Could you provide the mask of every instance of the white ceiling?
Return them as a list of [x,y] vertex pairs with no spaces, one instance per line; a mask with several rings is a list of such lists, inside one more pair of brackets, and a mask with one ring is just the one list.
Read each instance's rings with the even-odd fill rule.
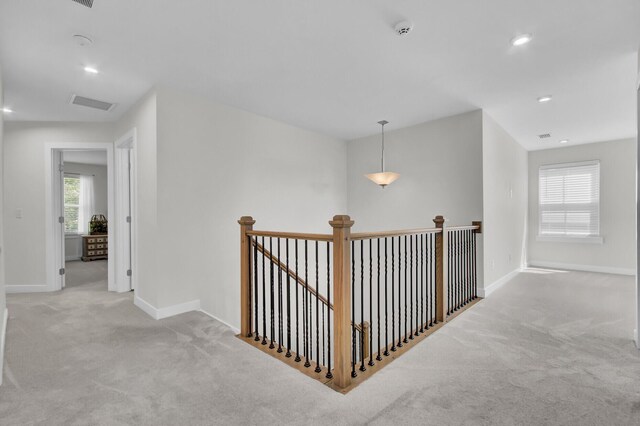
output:
[[[390,130],[482,107],[527,149],[555,147],[559,139],[568,138],[573,144],[636,136],[635,87],[637,72],[637,49],[640,44],[640,0],[390,0],[254,1],[244,0],[95,0],[92,10],[68,0],[3,0],[0,4],[0,56],[5,86],[5,104],[16,111],[6,119],[104,121],[115,120],[155,84],[165,84],[298,126],[346,139],[378,133],[377,120],[388,119]],[[112,112],[95,111],[66,103],[73,93],[119,104]],[[414,22],[414,30],[404,38],[394,34],[393,25],[404,18]],[[532,43],[515,49],[508,41],[518,33],[533,33]],[[88,35],[96,41],[89,47],[79,47],[71,38],[76,33]],[[101,71],[99,75],[85,75],[83,65],[93,65]],[[553,94],[552,103],[537,104],[537,96]],[[551,139],[540,143],[537,134],[552,133]]]

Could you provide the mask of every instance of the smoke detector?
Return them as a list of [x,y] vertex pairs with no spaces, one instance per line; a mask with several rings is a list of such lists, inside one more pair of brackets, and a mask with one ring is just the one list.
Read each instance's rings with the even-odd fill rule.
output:
[[405,20],[400,22],[395,25],[395,31],[398,35],[402,36],[407,34],[412,30],[413,26],[414,25],[410,22]]

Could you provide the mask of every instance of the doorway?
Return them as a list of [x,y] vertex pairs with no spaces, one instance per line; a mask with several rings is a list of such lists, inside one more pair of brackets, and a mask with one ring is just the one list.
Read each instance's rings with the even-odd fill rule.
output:
[[106,220],[108,213],[108,175],[107,150],[97,150],[79,149],[77,150],[62,150],[62,179],[64,228],[64,273],[63,288],[83,286],[91,286],[97,290],[108,290],[108,224]]
[[[66,288],[70,272],[82,281],[83,277],[95,277],[107,270],[106,282],[108,291],[125,292],[135,288],[135,188],[135,141],[135,129],[113,143],[45,143],[46,213],[46,255],[47,291],[58,291]],[[106,207],[93,207],[94,214],[103,209],[108,224],[106,234],[91,236],[87,221],[91,219],[87,212],[80,217],[80,207],[76,207],[74,203],[67,203],[67,211],[65,216],[65,172],[68,180],[85,175],[86,179],[93,177],[91,171],[79,172],[69,169],[68,164],[79,165],[68,159],[76,161],[83,156],[99,156],[106,156]],[[82,258],[87,257],[86,244],[92,244],[92,256],[103,257],[82,262]],[[77,197],[71,197],[71,201],[78,201]],[[93,239],[85,241],[89,236]],[[81,182],[74,182],[79,186]],[[82,191],[78,186],[77,191]]]

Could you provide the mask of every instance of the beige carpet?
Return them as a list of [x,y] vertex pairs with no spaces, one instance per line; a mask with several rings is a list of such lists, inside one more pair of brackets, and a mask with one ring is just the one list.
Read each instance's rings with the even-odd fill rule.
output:
[[65,262],[65,284],[66,288],[87,284],[96,283],[103,283],[105,292],[107,290],[108,262],[107,260],[99,260],[84,262],[80,260],[70,261]]
[[634,282],[632,277],[573,272],[569,273],[524,273],[345,396],[335,392],[236,339],[228,328],[201,313],[190,313],[156,322],[132,305],[132,294],[114,294],[103,291],[104,283],[73,286],[57,294],[8,295],[9,319],[4,384],[0,389],[0,424],[5,425],[189,425],[212,424],[311,424],[534,425],[640,425],[640,352],[632,345]]

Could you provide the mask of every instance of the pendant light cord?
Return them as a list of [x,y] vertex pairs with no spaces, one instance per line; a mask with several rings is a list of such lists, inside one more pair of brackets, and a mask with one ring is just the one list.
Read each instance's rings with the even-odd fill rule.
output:
[[382,128],[382,139],[381,164],[381,172],[384,172],[384,125],[386,124],[381,124]]

